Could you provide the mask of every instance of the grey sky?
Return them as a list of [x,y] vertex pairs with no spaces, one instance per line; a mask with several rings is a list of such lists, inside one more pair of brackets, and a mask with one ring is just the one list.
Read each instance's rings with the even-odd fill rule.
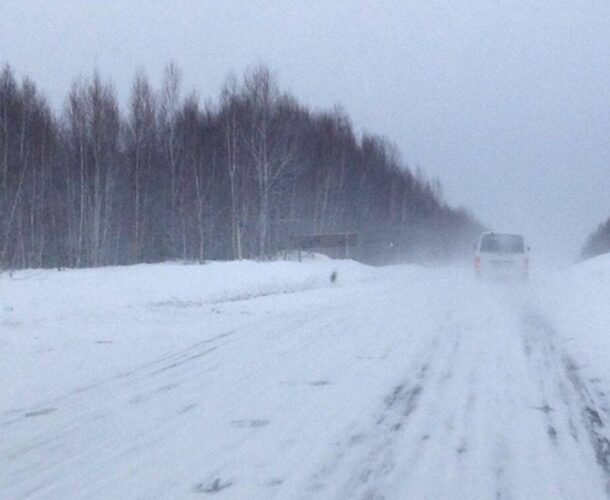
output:
[[352,118],[356,129],[382,134],[398,145],[407,163],[442,181],[448,201],[468,207],[489,226],[524,231],[534,246],[561,258],[574,258],[587,234],[610,214],[610,1],[501,0],[492,2],[463,0],[357,1],[163,1],[3,0],[0,6],[0,63],[9,62],[20,76],[30,75],[57,108],[62,104],[74,76],[90,74],[95,66],[113,81],[124,103],[137,67],[143,67],[154,82],[159,83],[164,65],[172,59],[184,70],[186,88],[196,88],[203,99],[215,99],[228,71],[240,72],[261,61],[273,68],[282,87],[313,108],[328,108],[340,102]]

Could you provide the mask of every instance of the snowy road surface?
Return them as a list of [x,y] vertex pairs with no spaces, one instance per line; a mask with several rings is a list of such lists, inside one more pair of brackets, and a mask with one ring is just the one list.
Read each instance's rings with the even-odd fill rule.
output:
[[[3,394],[0,403],[0,497],[4,499],[127,498],[296,499],[559,499],[606,499],[610,492],[610,417],[606,392],[610,387],[610,371],[597,356],[610,340],[600,339],[599,347],[580,337],[575,325],[590,333],[602,324],[597,311],[586,312],[566,295],[551,301],[544,293],[555,281],[533,281],[529,286],[476,283],[468,270],[406,267],[340,270],[336,287],[326,283],[328,264],[307,269],[325,278],[288,289],[197,300],[194,285],[181,298],[179,288],[152,298],[126,292],[123,299],[114,298],[111,286],[99,288],[100,297],[88,297],[91,309],[42,307],[36,298],[59,279],[73,280],[74,302],[86,280],[81,272],[25,277],[20,283],[3,276],[2,295],[21,294],[2,314],[1,369]],[[150,289],[161,266],[143,266],[134,282]],[[109,283],[127,270],[103,274]],[[191,271],[175,276],[184,282]]]

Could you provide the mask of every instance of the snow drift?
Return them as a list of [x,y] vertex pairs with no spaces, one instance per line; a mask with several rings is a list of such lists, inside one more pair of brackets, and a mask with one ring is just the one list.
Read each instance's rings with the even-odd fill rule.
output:
[[[471,270],[406,266],[371,268],[347,261],[213,263],[203,266],[170,264],[87,270],[22,272],[0,279],[3,301],[0,346],[0,380],[7,381],[0,396],[0,496],[4,498],[220,498],[224,499],[375,498],[603,498],[610,489],[610,406],[606,395],[610,386],[610,257],[604,256],[558,273],[534,276],[530,285],[477,283]],[[339,280],[331,284],[331,272],[338,271]]]

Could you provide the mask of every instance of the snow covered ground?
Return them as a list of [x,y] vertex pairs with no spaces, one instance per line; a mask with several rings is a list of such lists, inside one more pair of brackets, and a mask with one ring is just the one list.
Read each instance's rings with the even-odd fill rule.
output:
[[[560,272],[535,275],[528,285],[476,282],[470,269],[403,266],[372,268],[348,261],[212,263],[203,266],[171,264],[70,271],[26,271],[0,277],[0,498],[92,498],[345,499],[548,498],[593,499],[610,497],[610,287],[610,256],[605,256]],[[331,272],[338,271],[338,279],[331,284]]]

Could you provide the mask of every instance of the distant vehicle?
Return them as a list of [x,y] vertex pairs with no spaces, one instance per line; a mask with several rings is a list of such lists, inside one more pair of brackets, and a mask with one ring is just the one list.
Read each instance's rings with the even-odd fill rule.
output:
[[529,256],[529,248],[525,244],[523,236],[519,234],[502,233],[492,232],[484,232],[481,235],[475,249],[475,272],[477,276],[484,277],[514,279],[526,280],[529,275],[530,261]]

